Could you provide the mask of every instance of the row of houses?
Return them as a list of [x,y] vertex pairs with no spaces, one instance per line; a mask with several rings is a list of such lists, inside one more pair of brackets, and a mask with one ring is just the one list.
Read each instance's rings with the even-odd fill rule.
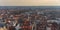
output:
[[[33,13],[31,10],[30,12],[20,13],[20,14],[14,14],[14,13],[12,14],[12,13],[10,13],[11,11],[10,12],[9,11],[6,11],[7,13],[2,13],[2,14],[0,14],[0,20],[3,20],[4,23],[5,23],[8,28],[7,28],[8,30],[12,30],[11,26],[14,26],[15,29],[16,25],[13,24],[21,24],[19,25],[19,30],[60,30],[60,26],[59,25],[60,25],[60,19],[57,19],[55,20],[55,19],[51,19],[51,16],[50,15],[46,16],[43,11],[34,11]],[[13,11],[12,12],[13,12]],[[9,13],[8,12],[9,12]]]

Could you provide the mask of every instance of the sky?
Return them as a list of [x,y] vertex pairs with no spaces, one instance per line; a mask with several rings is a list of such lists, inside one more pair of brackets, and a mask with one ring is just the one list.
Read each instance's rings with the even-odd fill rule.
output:
[[60,0],[0,0],[0,6],[60,6]]

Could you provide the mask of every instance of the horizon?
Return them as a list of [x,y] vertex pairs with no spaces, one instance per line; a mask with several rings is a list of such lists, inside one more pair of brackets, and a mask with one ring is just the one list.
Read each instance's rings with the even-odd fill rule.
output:
[[10,8],[14,9],[18,9],[16,8],[23,9],[30,9],[28,8],[34,9],[38,9],[36,8],[40,9],[38,8],[45,9],[60,9],[60,6],[0,6],[0,9],[12,9]]

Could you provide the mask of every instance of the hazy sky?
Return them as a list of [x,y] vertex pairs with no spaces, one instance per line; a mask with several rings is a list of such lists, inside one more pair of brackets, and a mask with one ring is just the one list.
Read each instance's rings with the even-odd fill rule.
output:
[[55,5],[60,6],[60,0],[0,0],[0,6],[57,6]]

